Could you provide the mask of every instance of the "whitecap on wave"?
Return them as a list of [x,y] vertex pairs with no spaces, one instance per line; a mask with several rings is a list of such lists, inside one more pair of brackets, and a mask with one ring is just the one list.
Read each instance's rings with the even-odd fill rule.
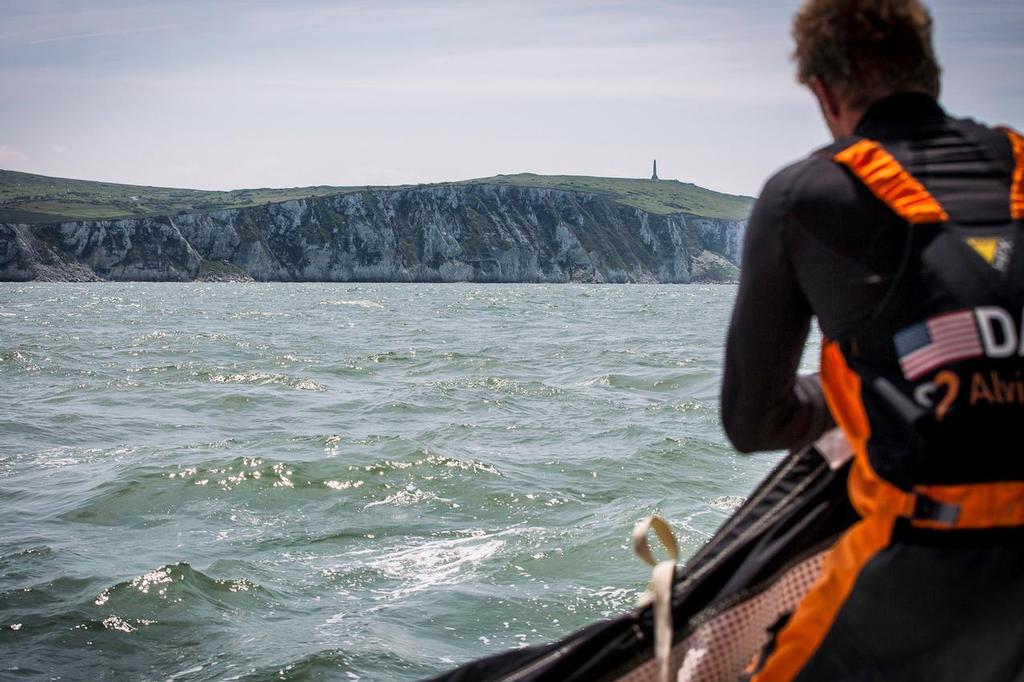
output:
[[477,570],[481,563],[499,554],[515,536],[533,533],[538,529],[514,527],[505,530],[489,533],[483,530],[475,530],[463,537],[441,539],[433,538],[413,541],[410,546],[376,557],[363,559],[363,565],[378,571],[388,577],[400,580],[401,587],[383,592],[380,599],[396,599],[442,586],[462,583]]
[[297,378],[282,374],[276,374],[261,372],[242,372],[240,373],[219,373],[209,375],[208,380],[212,383],[232,383],[258,385],[284,385],[298,390],[317,391],[327,391],[326,387],[314,380]]
[[368,309],[384,309],[385,306],[375,301],[363,299],[356,299],[354,300],[330,300],[320,301],[318,305],[341,306],[347,306]]

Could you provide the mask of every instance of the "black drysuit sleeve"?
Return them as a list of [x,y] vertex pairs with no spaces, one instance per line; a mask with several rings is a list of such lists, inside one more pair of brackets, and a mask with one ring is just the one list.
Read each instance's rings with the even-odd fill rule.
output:
[[747,227],[741,264],[740,284],[728,334],[721,398],[721,417],[727,436],[740,452],[798,448],[815,440],[833,425],[817,375],[797,377],[798,367],[812,318],[812,310],[798,283],[787,241],[795,220],[787,210],[787,196],[794,177],[803,169],[798,166],[783,171],[770,180],[756,203]]

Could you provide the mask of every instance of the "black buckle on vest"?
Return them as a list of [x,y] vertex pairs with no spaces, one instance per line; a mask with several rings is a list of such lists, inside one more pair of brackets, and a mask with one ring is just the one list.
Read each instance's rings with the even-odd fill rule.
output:
[[937,501],[929,497],[916,493],[914,507],[911,518],[917,520],[924,520],[936,522],[950,526],[955,525],[960,515],[961,509],[959,505],[950,504]]

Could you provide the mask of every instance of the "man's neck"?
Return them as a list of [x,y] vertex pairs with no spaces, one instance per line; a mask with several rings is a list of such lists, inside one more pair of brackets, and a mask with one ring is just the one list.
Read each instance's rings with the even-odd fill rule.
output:
[[838,114],[828,121],[828,126],[834,138],[838,140],[852,136],[862,118],[869,107],[855,108],[843,106],[840,110]]

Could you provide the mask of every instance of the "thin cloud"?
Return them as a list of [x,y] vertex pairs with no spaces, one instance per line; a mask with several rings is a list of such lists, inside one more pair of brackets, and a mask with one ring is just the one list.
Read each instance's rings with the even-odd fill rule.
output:
[[174,23],[155,26],[139,27],[107,30],[50,37],[28,41],[26,45],[34,45],[66,41],[94,38],[163,31],[173,29],[188,27],[194,25],[189,23]]
[[19,150],[4,144],[0,144],[0,166],[10,168],[17,166],[23,166],[29,162],[29,158],[27,154]]
[[[786,7],[750,0],[432,0],[294,0],[184,0],[174,3],[110,0],[5,3],[0,2],[0,121],[8,162],[47,174],[167,185],[232,186],[406,182],[484,176],[511,170],[627,174],[657,158],[684,179],[734,192],[752,194],[771,170],[827,141],[811,97],[794,82],[789,27],[795,0]],[[1020,0],[996,0],[968,11],[960,0],[933,0],[939,55],[945,68],[944,103],[953,111],[1022,126],[1020,57],[1024,15]],[[74,153],[59,153],[59,142],[74,142]]]

